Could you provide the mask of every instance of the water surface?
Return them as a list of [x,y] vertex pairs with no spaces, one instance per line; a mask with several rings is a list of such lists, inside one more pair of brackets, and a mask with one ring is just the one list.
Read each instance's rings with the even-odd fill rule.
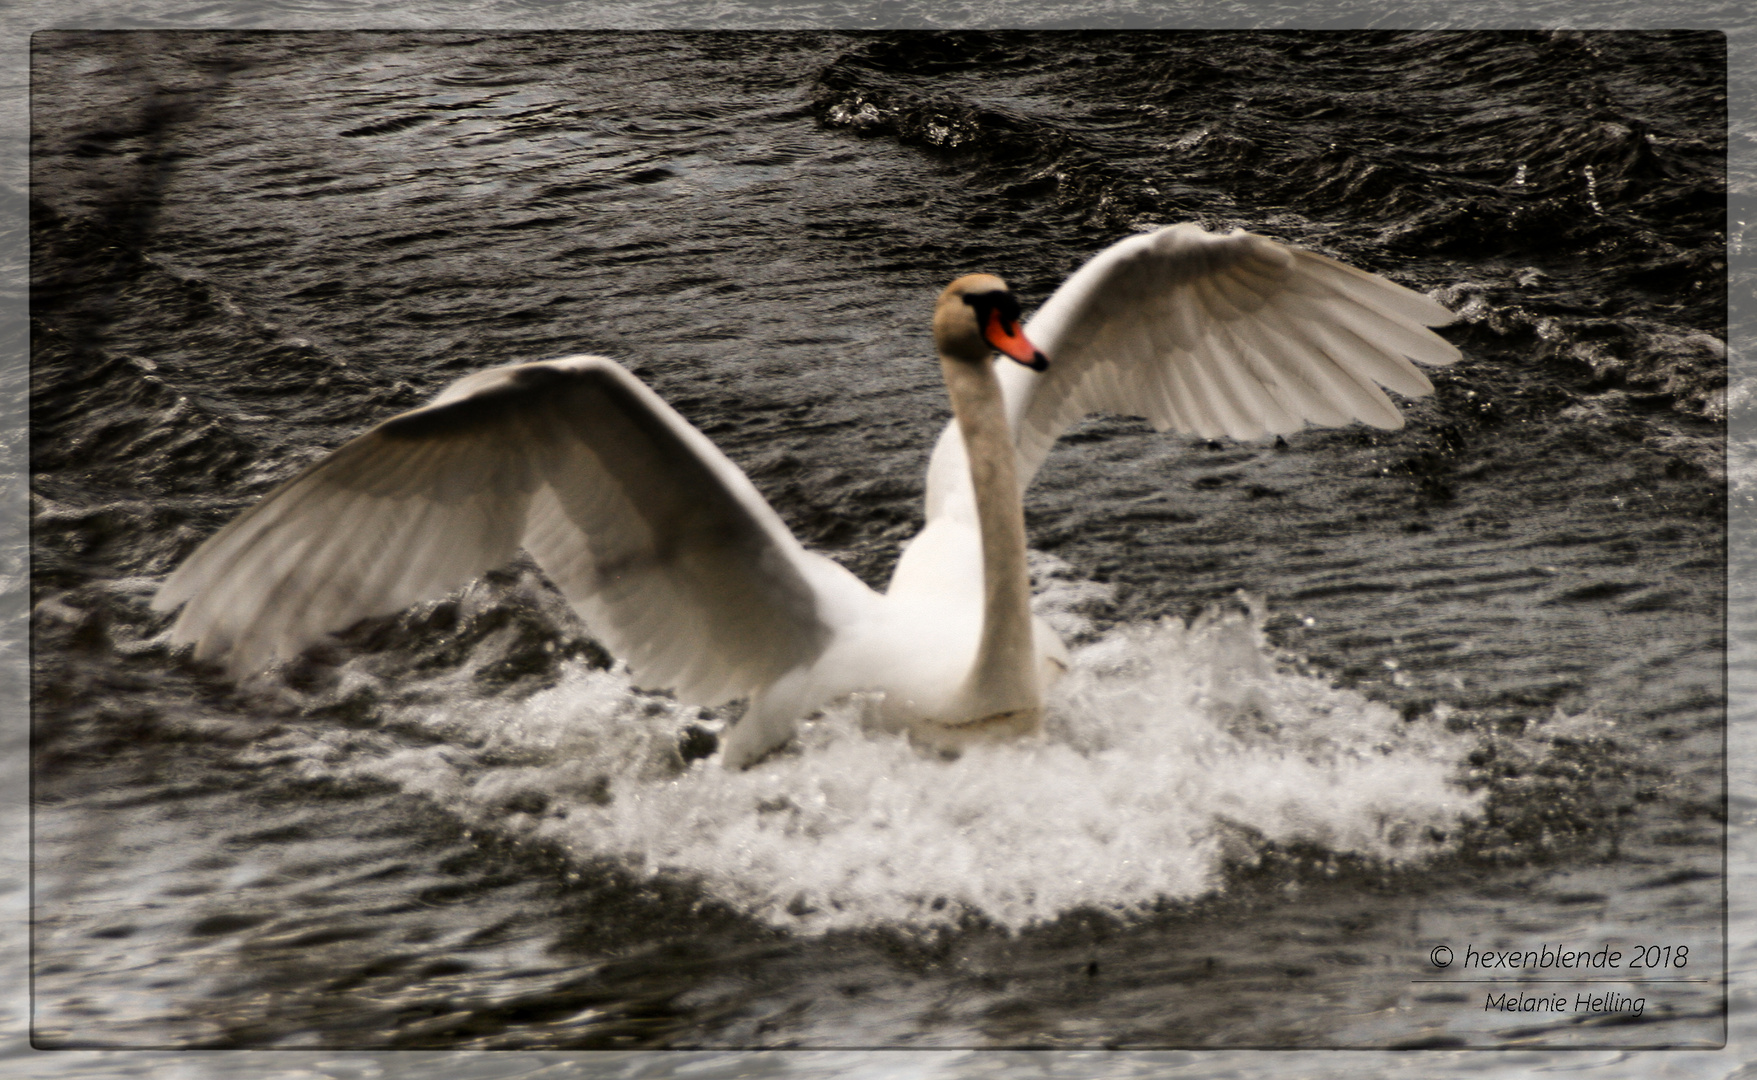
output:
[[[1717,1046],[1722,1040],[1725,307],[1723,40],[1708,34],[267,34],[38,34],[33,55],[32,583],[35,888],[33,1038],[37,1047],[384,1048]],[[691,734],[727,721],[633,689],[529,564],[369,627],[241,687],[167,650],[145,599],[198,540],[323,451],[477,367],[589,350],[620,358],[734,457],[800,537],[878,585],[920,519],[921,469],[946,412],[924,325],[933,294],[958,272],[1000,270],[1033,307],[1085,257],[1131,230],[1181,220],[1255,230],[1330,252],[1434,295],[1461,315],[1447,334],[1465,353],[1399,432],[1307,431],[1278,443],[1207,443],[1099,417],[1059,447],[1027,501],[1044,611],[1079,648],[1045,744],[936,761],[860,732],[855,702],[809,725],[796,751],[736,777],[685,756]],[[1690,961],[1644,991],[1642,1012],[1505,1013],[1428,961],[1434,946],[1503,950],[1548,944],[1687,947]]]

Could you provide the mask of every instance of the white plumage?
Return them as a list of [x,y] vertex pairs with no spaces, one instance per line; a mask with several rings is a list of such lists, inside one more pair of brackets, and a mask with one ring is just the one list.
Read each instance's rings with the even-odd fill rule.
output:
[[[1439,303],[1369,273],[1244,232],[1218,236],[1188,224],[1130,237],[1106,249],[1069,278],[1024,329],[1049,369],[994,363],[985,305],[1006,286],[992,277],[960,279],[941,299],[934,328],[957,417],[940,438],[928,470],[927,526],[906,548],[886,593],[877,594],[829,559],[805,550],[734,464],[645,385],[609,359],[581,356],[483,371],[455,382],[428,405],[385,421],[295,477],[200,546],[159,589],[155,609],[183,607],[170,636],[239,676],[295,654],[328,633],[451,590],[526,549],[639,682],[703,705],[750,697],[752,702],[725,745],[725,763],[745,766],[787,739],[798,717],[848,692],[884,691],[887,712],[935,745],[1033,728],[1042,686],[1065,654],[1045,626],[1010,628],[1034,642],[1035,666],[1000,658],[1003,622],[1030,619],[996,594],[1025,574],[1022,535],[998,532],[1061,432],[1092,411],[1146,416],[1157,428],[1244,439],[1354,421],[1395,429],[1403,420],[1381,386],[1412,398],[1433,389],[1413,363],[1450,364],[1459,352],[1428,329],[1453,318]],[[1004,464],[1009,492],[977,490],[965,441],[973,438],[986,485]],[[977,430],[1002,431],[1003,442],[982,442]]]

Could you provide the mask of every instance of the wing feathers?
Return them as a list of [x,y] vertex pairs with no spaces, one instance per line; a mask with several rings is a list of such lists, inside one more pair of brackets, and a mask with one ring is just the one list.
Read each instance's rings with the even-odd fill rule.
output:
[[170,634],[173,642],[194,642],[200,658],[224,658],[235,675],[256,670],[364,617],[391,613],[425,597],[442,594],[509,559],[522,543],[642,681],[707,703],[754,691],[823,650],[828,634],[803,551],[740,471],[692,427],[625,370],[604,358],[576,357],[477,373],[449,386],[432,404],[387,421],[301,473],[207,541],[166,582],[153,602],[160,611],[185,605]]
[[[610,482],[581,483],[578,470],[556,471],[547,478],[558,512],[590,542],[592,565],[570,561],[563,589],[608,616],[603,633],[618,640],[636,675],[699,700],[717,700],[756,690],[821,651],[829,635],[802,567],[804,552],[735,467],[646,388],[618,369],[588,385],[570,388],[566,411],[556,413],[568,435],[592,446],[594,464]],[[541,564],[553,553],[533,549]]]
[[1432,299],[1326,257],[1238,231],[1219,237],[1190,224],[1127,238],[1101,253],[1070,277],[1027,326],[1027,333],[1052,362],[1045,375],[1004,378],[1025,480],[1030,478],[1062,431],[1088,412],[1100,410],[1144,416],[1155,424],[1207,437],[1247,438],[1292,432],[1307,422],[1330,426],[1357,420],[1384,428],[1400,427],[1403,419],[1384,389],[1412,397],[1431,392],[1433,386],[1412,362],[1436,366],[1457,360],[1459,352],[1427,327],[1451,322],[1451,313]]
[[[204,544],[165,582],[153,604],[162,610],[187,602],[171,633],[173,642],[195,642],[200,659],[224,658],[235,675],[294,654],[325,634],[367,617],[390,614],[425,596],[442,594],[508,558],[516,550],[526,488],[491,450],[385,438],[375,430],[303,472]],[[457,472],[476,474],[459,483]]]
[[1392,320],[1399,321],[1413,329],[1450,324],[1456,317],[1437,301],[1375,275],[1311,251],[1293,250],[1295,262],[1302,272],[1296,276],[1295,281],[1318,283],[1337,294],[1344,295]]

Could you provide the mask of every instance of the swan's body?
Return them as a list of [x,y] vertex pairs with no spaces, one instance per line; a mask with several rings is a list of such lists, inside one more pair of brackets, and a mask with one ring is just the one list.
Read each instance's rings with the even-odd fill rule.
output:
[[[207,541],[164,583],[153,604],[162,611],[186,604],[169,634],[241,675],[298,652],[327,633],[453,589],[526,549],[639,681],[704,705],[747,696],[751,704],[724,744],[724,763],[743,767],[787,740],[800,716],[852,691],[882,691],[884,716],[932,746],[1027,732],[1038,726],[1044,688],[1066,661],[1062,643],[1030,614],[1021,494],[1063,429],[1093,410],[1147,416],[1158,428],[1241,438],[1355,421],[1393,428],[1403,420],[1379,386],[1413,397],[1433,389],[1411,362],[1449,364],[1459,353],[1426,328],[1452,319],[1440,304],[1373,275],[1241,231],[1219,237],[1187,224],[1131,237],[1102,252],[1060,287],[1022,334],[1014,300],[1000,279],[976,274],[952,283],[935,309],[935,339],[955,414],[929,464],[926,528],[905,547],[886,593],[876,593],[835,562],[802,548],[740,470],[645,385],[609,359],[585,356],[487,370],[457,381],[426,406],[386,421],[297,476]],[[995,347],[1022,362],[995,366]]]

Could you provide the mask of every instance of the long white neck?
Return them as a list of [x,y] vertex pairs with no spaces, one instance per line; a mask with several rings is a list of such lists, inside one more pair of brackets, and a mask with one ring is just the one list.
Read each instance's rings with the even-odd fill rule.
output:
[[952,722],[983,719],[996,714],[1041,708],[1026,556],[1024,518],[1017,473],[1016,453],[1007,422],[1001,389],[990,361],[973,363],[941,357],[941,366],[970,467],[983,556],[984,602],[982,631],[976,659],[960,693],[960,716],[944,718]]

